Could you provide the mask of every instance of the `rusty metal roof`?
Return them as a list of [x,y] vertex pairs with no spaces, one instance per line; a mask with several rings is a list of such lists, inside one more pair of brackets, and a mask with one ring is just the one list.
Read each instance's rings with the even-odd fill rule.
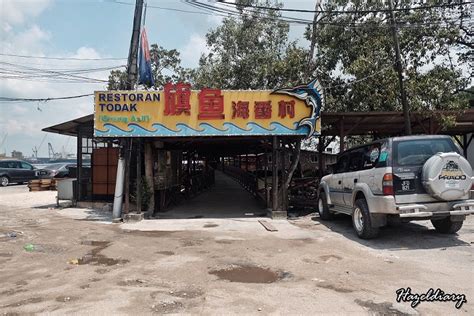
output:
[[[404,121],[403,112],[322,112],[321,116],[322,128],[322,135],[329,136],[338,136],[342,134],[343,136],[358,135],[377,134],[391,136],[401,135],[404,134]],[[449,111],[435,111],[427,113],[412,112],[411,115],[412,134],[437,134],[458,135],[474,133],[474,108],[472,108],[461,112]],[[445,128],[442,123],[442,118],[448,116],[452,116],[456,119],[454,125]]]
[[94,116],[95,115],[91,114],[86,116],[75,119],[68,121],[55,125],[42,129],[42,131],[54,133],[71,136],[77,136],[78,131],[77,130],[79,126],[86,125],[90,125],[90,127],[93,127]]

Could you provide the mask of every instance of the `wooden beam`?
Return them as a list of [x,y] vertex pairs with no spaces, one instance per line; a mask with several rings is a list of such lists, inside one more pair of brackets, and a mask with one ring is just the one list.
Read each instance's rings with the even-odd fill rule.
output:
[[280,209],[278,209],[279,205],[278,200],[278,158],[279,140],[277,136],[273,136],[272,157],[272,212],[276,212]]
[[345,135],[350,135],[352,131],[356,128],[363,122],[367,120],[367,117],[362,117],[364,118],[361,118],[353,125],[347,130],[343,133],[345,133]]
[[141,184],[142,176],[141,172],[142,166],[142,160],[141,162],[142,157],[141,138],[136,141],[137,154],[136,169],[136,202],[137,212],[139,215],[142,211],[142,182]]
[[339,128],[340,148],[340,152],[343,152],[344,150],[344,136],[345,138],[344,129],[344,118],[343,116],[339,122]]
[[[424,123],[425,122],[421,121],[419,115],[418,116],[415,112],[413,115],[414,116],[416,121],[421,127],[425,133],[426,134],[430,134],[430,131],[429,130],[425,128]],[[426,121],[426,118],[425,119]]]
[[146,213],[147,211],[147,217],[151,217],[155,210],[155,197],[154,182],[153,167],[154,163],[153,154],[153,147],[152,143],[147,141],[145,144],[144,156],[145,164],[145,180],[147,183],[150,190],[150,201],[147,208]]

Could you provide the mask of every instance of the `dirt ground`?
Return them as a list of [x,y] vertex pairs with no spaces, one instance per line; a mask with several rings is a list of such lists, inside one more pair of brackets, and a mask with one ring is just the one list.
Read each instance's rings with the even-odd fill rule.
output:
[[[474,315],[473,264],[474,218],[468,218],[459,234],[451,236],[436,234],[429,222],[420,222],[383,229],[380,238],[368,241],[357,239],[352,231],[350,219],[343,216],[331,222],[322,222],[313,214],[294,220],[267,221],[277,228],[278,232],[267,232],[256,218],[208,218],[148,220],[135,224],[110,224],[109,215],[87,210],[51,208],[56,192],[26,192],[24,185],[0,188],[0,313],[9,315],[35,313],[53,314],[160,314],[164,313],[211,314],[316,314],[404,315],[411,314],[448,315],[455,314]],[[466,294],[467,302],[458,310],[453,302],[424,302],[412,309],[409,302],[396,303],[396,289],[410,287],[413,293],[425,293],[429,288],[440,289],[447,293]],[[24,248],[32,243],[30,251]]]

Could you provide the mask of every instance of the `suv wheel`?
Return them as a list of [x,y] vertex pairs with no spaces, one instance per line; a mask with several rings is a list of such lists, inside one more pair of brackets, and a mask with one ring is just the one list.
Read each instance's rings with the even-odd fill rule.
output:
[[431,221],[436,230],[437,231],[444,234],[453,234],[460,230],[463,224],[463,221],[451,221],[450,217],[443,218],[445,219],[431,220]]
[[327,202],[327,198],[325,193],[324,192],[320,192],[318,200],[318,211],[321,219],[325,220],[329,220],[333,218],[333,214],[330,212],[329,207]]
[[4,187],[8,186],[9,182],[9,178],[6,176],[1,176],[0,179],[0,185]]
[[352,216],[352,220],[353,226],[359,238],[365,239],[369,239],[373,238],[377,236],[379,232],[379,227],[372,227],[370,214],[367,203],[365,199],[358,199],[355,203]]

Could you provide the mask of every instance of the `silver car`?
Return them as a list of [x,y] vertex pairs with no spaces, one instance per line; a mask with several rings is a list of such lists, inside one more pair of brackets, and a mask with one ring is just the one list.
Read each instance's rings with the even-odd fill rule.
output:
[[437,231],[451,234],[460,230],[466,216],[474,213],[474,200],[469,200],[469,193],[473,185],[473,170],[467,160],[460,153],[450,136],[417,136],[395,137],[376,141],[372,143],[350,149],[340,154],[332,174],[322,177],[318,192],[318,211],[323,220],[330,220],[335,212],[352,216],[353,227],[360,238],[372,238],[378,235],[380,227],[384,226],[390,221],[405,222],[429,219]]

